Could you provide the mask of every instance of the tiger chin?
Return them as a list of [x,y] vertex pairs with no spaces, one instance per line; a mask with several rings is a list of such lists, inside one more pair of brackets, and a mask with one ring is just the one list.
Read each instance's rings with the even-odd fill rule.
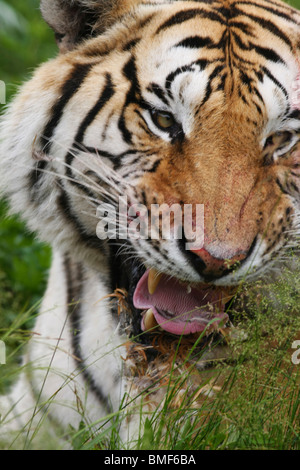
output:
[[[203,368],[203,344],[221,337],[230,324],[229,305],[239,284],[267,278],[289,247],[296,246],[296,236],[299,231],[300,150],[299,145],[300,108],[299,12],[278,0],[235,1],[89,0],[41,0],[41,13],[54,31],[59,49],[57,57],[41,66],[21,89],[2,118],[0,140],[1,192],[9,201],[12,212],[19,213],[31,229],[54,248],[48,285],[30,341],[24,355],[21,376],[9,395],[0,398],[1,434],[15,433],[29,442],[43,423],[46,429],[61,429],[61,435],[67,437],[70,427],[78,430],[82,422],[94,433],[102,426],[106,416],[121,409],[126,416],[120,430],[123,442],[135,442],[140,422],[140,405],[148,412],[155,411],[164,400],[166,375],[175,359],[180,374],[186,374],[186,393],[195,394],[194,374],[189,374],[191,361],[199,371]],[[182,236],[176,238],[174,229],[169,237],[120,237],[134,219],[129,213],[131,207],[170,207],[175,204],[185,216],[188,207],[203,206],[203,244],[191,248],[185,227],[178,225]],[[105,206],[119,216],[119,201],[126,201],[125,216],[118,218],[115,237],[108,237],[97,208]],[[205,350],[206,360],[216,357],[218,348]],[[194,231],[198,223],[193,209],[189,215]]]

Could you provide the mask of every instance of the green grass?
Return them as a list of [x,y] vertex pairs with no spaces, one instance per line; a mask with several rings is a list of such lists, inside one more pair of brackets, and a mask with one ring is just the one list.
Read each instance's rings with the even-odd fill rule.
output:
[[[231,309],[235,322],[244,333],[231,341],[233,361],[217,361],[210,375],[208,371],[199,372],[200,381],[199,389],[213,379],[222,387],[212,398],[201,395],[200,405],[196,400],[191,400],[190,394],[184,394],[182,403],[177,408],[173,406],[174,398],[178,396],[184,387],[184,379],[173,371],[174,381],[171,372],[170,385],[165,402],[154,414],[146,417],[145,425],[141,430],[137,448],[155,450],[206,450],[238,449],[275,450],[300,449],[300,366],[291,362],[291,345],[294,339],[299,338],[300,324],[300,275],[284,270],[279,280],[267,289],[258,281],[253,287],[245,285],[243,291],[244,295],[237,298]],[[120,444],[116,438],[117,432],[110,438],[105,430],[91,441],[84,442],[87,436],[84,428],[77,435],[77,443],[84,448],[94,447],[115,450]],[[268,295],[270,290],[274,295],[271,302]]]
[[[169,382],[165,383],[166,400],[154,413],[143,416],[144,422],[134,448],[152,450],[238,450],[300,450],[300,366],[292,363],[291,343],[299,337],[300,325],[300,275],[284,270],[280,279],[268,287],[274,295],[271,302],[264,285],[258,282],[252,287],[245,285],[243,289],[244,295],[237,298],[231,308],[238,329],[244,333],[231,340],[232,357],[230,361],[219,360],[211,370],[197,372],[199,386],[191,393],[181,391],[185,389],[185,376],[177,373],[176,366],[171,367]],[[90,433],[90,426],[84,425],[84,415],[79,429],[68,429],[69,440],[74,449],[99,449],[114,450],[126,447],[127,443],[121,442],[119,434],[119,426],[126,415],[126,408],[97,422],[98,432]],[[34,313],[25,312],[6,331],[5,341],[21,342],[28,341],[21,328]],[[197,392],[205,385],[211,384],[214,379],[221,389],[216,389],[212,398]],[[2,366],[3,374],[0,381],[14,378],[17,368]],[[180,395],[183,401],[174,404]],[[12,356],[20,353],[17,349],[12,352]],[[26,448],[31,448],[31,442],[27,441]],[[144,392],[145,400],[151,390]],[[190,380],[189,373],[186,380]],[[43,405],[48,406],[50,402]]]
[[[221,362],[215,368],[215,375],[221,374],[224,389],[212,399],[204,399],[199,409],[195,409],[195,404],[184,403],[177,409],[172,409],[172,401],[182,386],[179,379],[170,386],[165,404],[152,416],[148,416],[136,447],[143,449],[171,449],[175,450],[222,449],[300,449],[299,408],[299,383],[300,365],[296,366],[291,363],[291,343],[299,338],[300,268],[296,274],[284,272],[280,281],[270,288],[276,298],[271,301],[259,283],[252,287],[244,286],[245,298],[237,301],[233,307],[236,311],[236,320],[248,334],[248,340],[242,343],[233,341],[236,358],[234,363],[225,364]],[[0,206],[0,337],[7,344],[7,364],[0,367],[0,392],[14,381],[19,371],[19,358],[23,346],[28,340],[37,310],[37,304],[43,293],[51,257],[51,249],[41,244],[29,233],[17,217],[7,217],[6,205],[1,201]],[[28,77],[35,66],[56,54],[56,48],[51,31],[41,20],[38,10],[38,0],[10,0],[9,5],[15,9],[15,20],[0,24],[0,79],[7,84],[7,100],[10,100],[17,87]],[[105,429],[100,422],[97,436],[91,436],[83,423],[79,430],[71,430],[73,448],[117,449],[122,447],[118,432],[118,425],[123,416],[121,411],[111,422],[110,430]],[[292,2],[300,9],[300,0]],[[207,380],[204,374],[203,383]]]

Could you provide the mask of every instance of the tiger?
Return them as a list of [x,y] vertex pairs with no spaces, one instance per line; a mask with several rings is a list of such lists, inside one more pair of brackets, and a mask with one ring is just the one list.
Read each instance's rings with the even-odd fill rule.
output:
[[[181,340],[191,350],[212,335],[220,336],[231,320],[226,306],[241,282],[267,278],[274,267],[280,267],[287,249],[296,246],[299,232],[300,166],[299,130],[300,126],[300,14],[295,8],[276,0],[41,0],[41,14],[54,32],[58,47],[58,55],[39,67],[22,87],[2,117],[0,139],[1,194],[8,200],[12,212],[20,214],[31,230],[52,247],[52,261],[46,290],[28,347],[24,353],[20,377],[9,393],[0,398],[1,438],[15,432],[25,438],[38,432],[42,421],[48,430],[55,423],[66,437],[70,428],[79,429],[82,421],[90,425],[114,418],[116,411],[138,402],[140,388],[165,367],[153,340],[165,344],[166,355]],[[161,237],[161,216],[158,225],[158,236],[121,236],[137,219],[140,225],[148,219],[152,207],[171,208],[175,205],[182,211],[178,224],[170,215],[170,237]],[[134,441],[141,418],[129,413],[119,428],[123,441]],[[193,243],[193,234],[203,220],[201,243]],[[203,207],[203,218],[197,218],[196,208]],[[140,403],[153,413],[157,402],[152,405]],[[118,219],[110,236],[113,215]],[[142,218],[141,207],[148,211]],[[120,200],[125,208],[121,215]]]

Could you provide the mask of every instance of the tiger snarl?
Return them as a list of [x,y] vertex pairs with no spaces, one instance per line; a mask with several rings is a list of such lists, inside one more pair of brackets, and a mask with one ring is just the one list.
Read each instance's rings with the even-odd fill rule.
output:
[[[170,360],[165,342],[170,346],[183,336],[186,350],[202,350],[197,339],[205,329],[210,333],[224,329],[229,318],[226,306],[241,281],[267,277],[280,264],[287,249],[296,245],[299,232],[300,164],[299,132],[300,112],[299,12],[278,0],[216,0],[209,1],[117,0],[113,1],[87,0],[41,0],[41,9],[45,19],[55,31],[60,52],[56,58],[41,66],[22,88],[2,119],[0,155],[1,187],[14,212],[20,213],[30,228],[53,247],[53,260],[46,293],[24,361],[25,371],[9,396],[0,400],[3,432],[35,429],[43,415],[63,428],[78,429],[82,420],[92,424],[119,409],[126,394],[132,398],[132,386],[148,388],[150,375],[157,378],[161,357],[166,358],[162,371]],[[204,206],[203,244],[186,250],[189,238],[183,229],[181,237],[123,237],[119,236],[134,218],[128,213],[135,204],[147,208],[177,205],[186,215],[188,206]],[[99,221],[99,205],[120,213],[120,201],[126,200],[125,218],[118,217],[115,236],[110,238]],[[137,422],[128,418],[122,433],[125,441],[128,430],[132,439]],[[190,220],[193,228],[197,225],[193,210]],[[155,330],[155,339],[148,330]],[[131,379],[137,374],[138,383]],[[164,345],[163,353],[157,345]]]

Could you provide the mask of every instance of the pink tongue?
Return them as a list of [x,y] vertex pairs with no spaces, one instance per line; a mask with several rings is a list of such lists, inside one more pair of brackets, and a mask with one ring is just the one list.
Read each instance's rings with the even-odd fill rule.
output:
[[208,324],[214,320],[214,324],[227,320],[228,316],[224,311],[220,311],[222,295],[221,289],[203,286],[200,288],[191,287],[176,280],[170,279],[166,276],[162,276],[153,296],[148,291],[148,279],[149,271],[147,271],[138,282],[133,298],[134,306],[139,309],[147,309],[151,308],[157,322],[164,330],[177,335],[188,334],[203,331]]

